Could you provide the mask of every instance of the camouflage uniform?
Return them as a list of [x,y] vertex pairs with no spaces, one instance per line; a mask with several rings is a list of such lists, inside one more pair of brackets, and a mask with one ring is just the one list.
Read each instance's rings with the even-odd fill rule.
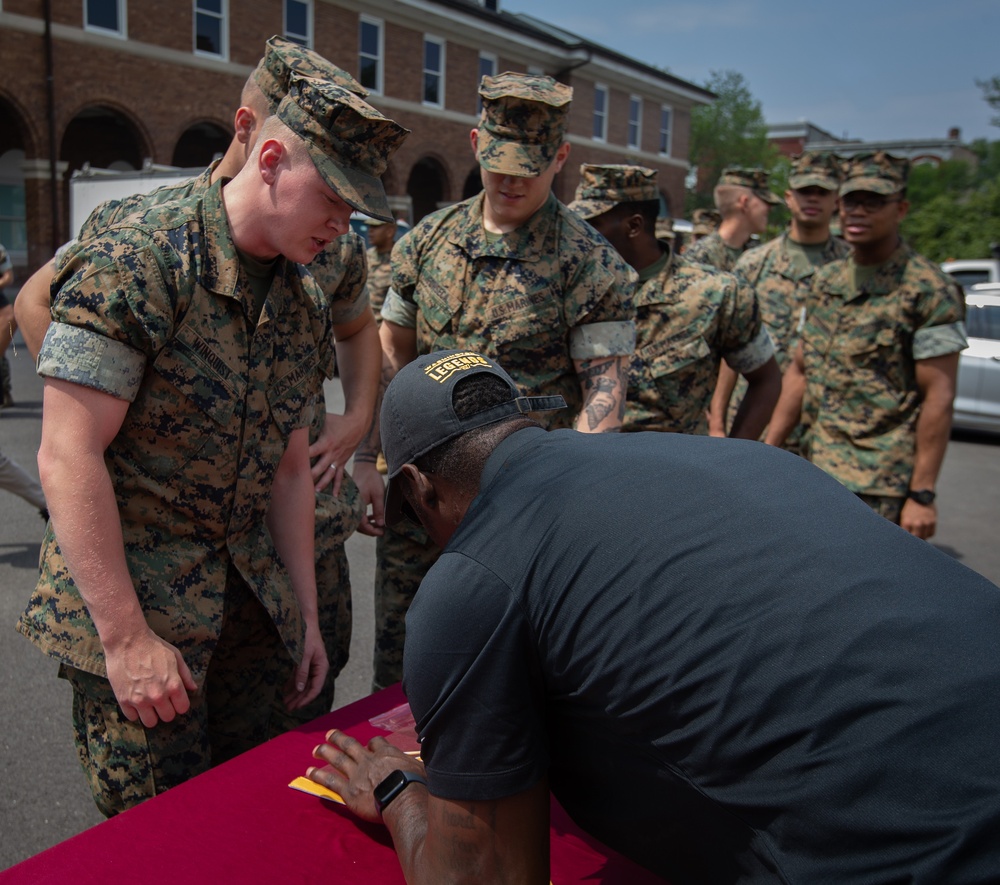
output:
[[381,311],[386,295],[391,284],[392,265],[391,260],[391,252],[380,252],[374,247],[367,249],[368,279],[368,294],[371,305],[377,319],[381,319]]
[[684,256],[689,262],[701,264],[723,271],[732,271],[747,247],[733,248],[726,244],[722,239],[718,231],[713,231],[695,242],[685,250]]
[[[259,317],[252,288],[230,237],[220,184],[129,217],[102,238],[84,242],[65,260],[50,327],[39,357],[39,373],[95,388],[131,403],[120,431],[105,452],[123,530],[126,561],[150,630],[178,648],[202,690],[190,695],[191,711],[148,730],[124,720],[106,680],[103,646],[50,529],[43,545],[41,579],[17,628],[60,662],[74,685],[74,717],[81,760],[95,790],[95,800],[106,814],[116,813],[266,739],[273,698],[292,661],[301,658],[304,624],[290,578],[280,562],[265,522],[273,478],[292,432],[315,421],[323,373],[332,369],[332,315],[328,301],[307,270],[279,256]],[[276,114],[302,141],[319,174],[352,206],[372,214],[389,214],[379,175],[406,131],[339,87],[316,80],[294,80]],[[348,503],[348,514],[357,513],[357,500]],[[355,288],[364,293],[363,272]]]
[[[115,489],[129,568],[150,628],[179,649],[199,685],[204,684],[223,630],[237,624],[258,639],[252,671],[239,673],[253,688],[276,690],[280,671],[302,655],[303,624],[288,574],[274,566],[277,556],[264,521],[273,476],[292,431],[309,423],[317,400],[317,343],[313,332],[324,298],[310,276],[297,265],[280,260],[259,323],[252,324],[253,296],[235,255],[217,183],[201,197],[165,204],[129,219],[105,238],[82,243],[67,259],[53,306],[53,319],[37,362],[39,374],[92,387],[131,402],[124,424],[104,455]],[[95,683],[76,672],[105,676],[103,646],[67,568],[50,525],[42,545],[40,581],[17,628],[44,651],[70,667],[75,687]],[[176,753],[184,749],[182,780],[221,760],[208,742],[206,691],[191,694],[192,713],[151,729]],[[242,713],[229,735],[246,729],[245,745],[228,741],[223,755],[228,756],[266,737],[266,723],[249,714],[269,705],[260,697],[234,695],[227,706]],[[98,803],[107,814],[128,806],[135,785],[120,761],[100,778]],[[144,745],[101,737],[96,711],[77,698],[77,733],[95,738],[99,746],[115,743],[114,756],[145,757]],[[105,756],[90,740],[80,748],[85,766]],[[101,708],[113,701],[94,692],[87,697]],[[179,783],[166,771],[157,790]]]
[[[328,488],[317,494],[316,523],[316,573],[319,621],[331,667],[321,694],[304,708],[289,713],[280,697],[276,702],[271,727],[274,734],[293,728],[329,710],[333,703],[335,679],[348,660],[352,623],[349,572],[344,543],[359,525],[363,508],[358,489],[350,475],[345,471],[338,499],[332,498]],[[347,323],[361,315],[368,302],[365,295],[366,261],[363,241],[353,230],[331,243],[307,267],[329,299],[332,324]],[[274,112],[287,94],[293,75],[313,76],[335,84],[362,98],[369,94],[349,74],[312,51],[276,35],[267,42],[265,54],[251,76]],[[85,221],[78,238],[95,237],[132,213],[151,206],[206,192],[221,160],[216,160],[204,172],[190,180],[99,205]],[[335,355],[332,337],[316,330],[322,376],[333,377]],[[322,431],[325,417],[325,403],[321,396],[310,434],[311,445]]]
[[[630,366],[624,431],[659,431],[704,434],[708,432],[707,413],[722,357],[738,372],[751,372],[769,361],[774,351],[763,328],[754,291],[732,275],[690,263],[674,253],[669,243],[660,241],[661,258],[640,270],[636,297],[636,347]],[[649,209],[659,198],[655,171],[639,165],[581,165],[581,180],[569,209],[604,230],[601,222],[616,207],[625,203],[627,213]],[[611,233],[611,243],[617,243],[617,233]]]
[[835,260],[847,257],[851,251],[849,245],[839,238],[831,237],[823,248],[820,265],[795,262],[788,248],[788,234],[784,233],[770,242],[747,251],[740,259],[735,268],[753,287],[757,295],[763,320],[775,347],[775,356],[783,372],[796,347],[798,326],[801,322],[807,294],[811,288],[813,277],[818,268]]
[[[732,271],[740,257],[749,246],[750,241],[737,248],[727,245],[717,230],[715,230],[701,238],[685,251],[685,258],[690,261],[707,265],[723,271]],[[769,174],[759,167],[728,166],[724,169],[716,187],[738,187],[746,189],[769,205],[778,205],[782,201],[769,190]]]
[[[282,733],[332,709],[335,679],[348,660],[352,624],[349,571],[344,543],[361,522],[363,507],[358,489],[349,473],[345,471],[339,497],[334,499],[327,489],[317,494],[316,523],[316,572],[319,618],[330,664],[330,671],[321,694],[305,707],[290,713],[280,698],[276,701],[271,728],[273,734]],[[330,300],[330,323],[348,323],[360,315],[368,303],[365,291],[366,265],[364,242],[357,233],[351,231],[334,241],[311,262],[307,269]],[[136,211],[172,201],[202,194],[211,186],[211,177],[219,161],[214,161],[205,171],[190,180],[115,201],[108,201],[95,208],[81,229],[80,240],[96,236]],[[335,358],[332,334],[324,338],[321,330],[317,330],[321,376],[332,377]],[[321,396],[310,432],[310,444],[314,443],[322,431],[326,413],[325,402]]]
[[897,498],[900,506],[908,489],[915,445],[915,426],[920,406],[920,396],[915,377],[915,361],[957,352],[965,347],[964,304],[956,285],[935,265],[901,244],[870,280],[855,291],[853,259],[836,260],[817,271],[808,300],[802,337],[807,385],[803,406],[803,452],[809,459],[854,492],[865,495]]
[[[623,353],[632,350],[633,278],[630,271],[611,248],[552,195],[528,223],[494,243],[485,238],[482,221],[482,195],[431,214],[399,241],[393,253],[393,284],[382,311],[383,319],[417,330],[417,353],[466,348],[489,355],[511,373],[527,396],[563,394],[569,409],[538,417],[549,426],[570,427],[583,404],[573,358]],[[420,581],[439,553],[422,529],[411,526],[389,527],[377,543],[375,686],[390,685],[401,677],[404,615]]]
[[672,255],[668,245],[663,259],[641,273],[636,298],[637,348],[630,367],[627,407],[623,431],[657,430],[695,434],[708,433],[707,412],[715,386],[720,360],[724,358],[735,371],[742,374],[755,370],[772,358],[773,348],[763,327],[754,290],[734,275],[712,270]]
[[[564,395],[569,409],[538,417],[548,426],[570,426],[582,407],[581,391],[573,360],[633,353],[634,345],[634,274],[606,242],[553,196],[520,228],[498,237],[487,236],[483,224],[483,194],[428,215],[395,245],[391,288],[382,309],[382,319],[416,331],[418,355],[438,350],[467,349],[491,356],[513,376],[526,395]],[[504,74],[483,79],[484,111],[479,130],[478,160],[483,168],[503,174],[536,176],[551,164],[562,141],[571,90],[546,77]],[[440,553],[421,529],[400,524],[377,541],[375,687],[388,685],[401,679],[405,613],[422,577]]]

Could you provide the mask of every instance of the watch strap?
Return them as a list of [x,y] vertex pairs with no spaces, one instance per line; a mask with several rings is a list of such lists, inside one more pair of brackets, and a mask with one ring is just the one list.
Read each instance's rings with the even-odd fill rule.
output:
[[373,792],[373,796],[376,807],[381,816],[389,804],[412,783],[418,783],[427,786],[427,782],[425,778],[413,772],[396,769],[392,772],[376,786]]

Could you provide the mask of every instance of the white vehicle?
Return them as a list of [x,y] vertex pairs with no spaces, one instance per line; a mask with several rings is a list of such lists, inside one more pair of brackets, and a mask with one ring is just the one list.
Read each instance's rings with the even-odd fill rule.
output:
[[966,289],[973,285],[983,283],[1000,283],[1000,260],[994,259],[970,259],[943,262],[940,268],[952,276],[960,286]]
[[974,286],[966,290],[966,319],[969,347],[961,353],[954,410],[953,426],[960,429],[1000,433],[1000,283],[988,283]]

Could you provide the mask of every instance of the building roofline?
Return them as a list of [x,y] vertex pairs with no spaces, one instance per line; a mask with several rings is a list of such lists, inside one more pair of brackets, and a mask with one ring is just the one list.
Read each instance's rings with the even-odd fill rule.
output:
[[471,0],[423,0],[429,3],[464,13],[495,26],[499,23],[505,28],[551,47],[564,57],[566,65],[558,74],[563,74],[599,58],[618,67],[632,70],[643,76],[654,79],[697,104],[709,104],[718,97],[713,92],[653,66],[524,13],[509,13],[502,10],[490,10]]

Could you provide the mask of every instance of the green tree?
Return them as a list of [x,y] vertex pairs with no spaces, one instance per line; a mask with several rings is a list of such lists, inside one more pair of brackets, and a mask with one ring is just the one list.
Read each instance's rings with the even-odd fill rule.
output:
[[935,261],[990,257],[992,244],[1000,242],[1000,143],[978,140],[968,147],[976,154],[978,162],[947,161],[938,166],[922,165],[911,168],[907,195],[912,206],[901,228],[903,235],[918,252]]
[[688,194],[687,211],[712,205],[712,191],[723,168],[728,165],[761,166],[770,170],[778,160],[780,154],[767,138],[767,129],[760,104],[753,96],[743,75],[732,70],[712,71],[704,87],[718,96],[712,104],[696,108],[692,113],[691,143],[689,161],[698,169],[694,190]]
[[[986,81],[976,80],[976,84],[983,92],[983,99],[995,110],[1000,111],[1000,76],[995,76]],[[995,126],[1000,126],[1000,115],[991,119],[991,124]]]

